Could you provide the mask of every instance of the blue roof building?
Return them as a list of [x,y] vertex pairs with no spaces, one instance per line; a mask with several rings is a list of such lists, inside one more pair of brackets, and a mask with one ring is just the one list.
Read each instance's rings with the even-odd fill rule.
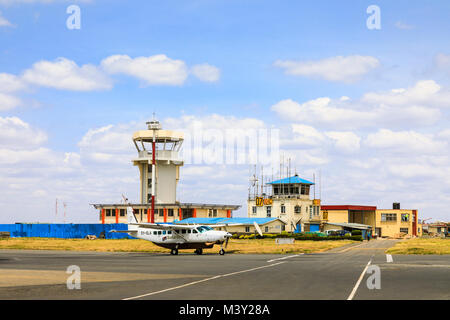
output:
[[247,203],[248,207],[248,217],[253,219],[258,218],[277,218],[285,223],[284,230],[291,232],[318,231],[320,227],[320,200],[311,196],[311,186],[315,186],[315,183],[302,178],[296,174],[292,176],[268,182],[264,184],[269,190],[265,191],[261,185],[257,186],[253,189],[253,195],[250,191]]

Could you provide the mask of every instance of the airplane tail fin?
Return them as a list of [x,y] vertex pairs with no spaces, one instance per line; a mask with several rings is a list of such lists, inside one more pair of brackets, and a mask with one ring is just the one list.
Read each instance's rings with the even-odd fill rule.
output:
[[[138,222],[134,214],[133,210],[131,206],[128,206],[127,209],[127,223],[129,224],[134,223],[138,223]],[[128,225],[128,230],[133,230],[137,228],[136,226],[132,226]]]

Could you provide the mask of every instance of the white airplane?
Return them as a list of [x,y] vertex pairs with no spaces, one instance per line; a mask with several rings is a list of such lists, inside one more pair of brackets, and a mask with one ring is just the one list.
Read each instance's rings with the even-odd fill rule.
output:
[[[165,223],[161,224],[151,223],[138,223],[130,205],[127,209],[127,214],[128,230],[120,230],[122,231],[111,230],[110,232],[126,233],[133,237],[150,241],[157,245],[171,250],[171,255],[177,255],[179,249],[195,249],[196,254],[201,255],[204,248],[211,248],[216,244],[220,244],[221,248],[219,252],[220,256],[225,254],[224,243],[227,248],[228,241],[232,234],[226,231],[215,231],[211,226],[201,225],[191,225],[169,224]],[[223,227],[241,224],[217,224],[213,227]]]

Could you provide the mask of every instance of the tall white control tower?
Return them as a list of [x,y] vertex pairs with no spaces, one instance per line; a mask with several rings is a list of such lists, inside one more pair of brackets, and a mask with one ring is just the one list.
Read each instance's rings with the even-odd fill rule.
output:
[[142,204],[151,204],[151,217],[150,222],[154,223],[155,208],[155,204],[172,204],[176,203],[176,189],[179,178],[179,168],[183,165],[183,161],[178,155],[184,139],[184,133],[167,130],[162,130],[161,125],[156,119],[146,123],[149,129],[137,131],[133,135],[133,140],[138,152],[138,158],[133,160],[133,164],[139,167],[140,173],[140,192]]

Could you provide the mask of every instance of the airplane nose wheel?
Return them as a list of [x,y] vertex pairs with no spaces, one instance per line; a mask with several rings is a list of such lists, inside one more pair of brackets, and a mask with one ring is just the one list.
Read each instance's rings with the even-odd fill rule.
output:
[[225,251],[222,247],[221,250],[219,252],[220,255],[224,255],[225,253]]
[[171,255],[178,255],[178,249],[172,249],[171,251]]

